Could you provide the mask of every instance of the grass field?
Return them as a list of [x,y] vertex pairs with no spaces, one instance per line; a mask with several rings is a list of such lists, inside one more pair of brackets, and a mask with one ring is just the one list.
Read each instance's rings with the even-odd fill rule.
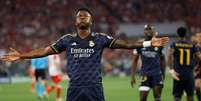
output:
[[[130,83],[130,77],[122,77],[124,78],[116,77],[104,77],[103,82],[106,101],[139,101],[139,93],[138,89],[139,85],[139,77],[137,81],[138,82],[136,86],[133,88],[131,88]],[[35,95],[29,92],[29,88],[30,84],[28,83],[14,83],[12,84],[0,84],[0,101],[39,101]],[[162,101],[173,101],[173,98],[171,93],[172,81],[170,77],[168,76],[167,75],[165,82],[164,88],[162,96]],[[67,84],[68,83],[64,82],[62,84],[64,88],[62,94],[63,98],[65,98],[66,90],[66,88],[65,88]],[[48,101],[54,101],[54,93],[53,93],[49,96]],[[152,93],[150,93],[149,96],[148,101],[154,101],[152,95]],[[186,100],[181,100],[184,101]]]

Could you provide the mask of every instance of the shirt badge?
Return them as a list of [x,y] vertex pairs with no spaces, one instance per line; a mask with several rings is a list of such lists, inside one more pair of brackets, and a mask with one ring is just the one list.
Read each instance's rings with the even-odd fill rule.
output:
[[154,47],[154,50],[157,51],[158,51],[158,47]]
[[94,47],[95,45],[96,44],[92,41],[89,41],[89,45],[90,47]]
[[75,46],[78,44],[75,42],[74,42],[70,45]]

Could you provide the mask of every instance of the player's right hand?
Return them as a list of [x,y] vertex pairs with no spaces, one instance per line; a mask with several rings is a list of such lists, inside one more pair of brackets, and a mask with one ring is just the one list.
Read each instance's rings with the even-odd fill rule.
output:
[[179,76],[179,72],[178,74],[174,69],[172,69],[169,71],[173,79],[177,80],[178,82],[180,80]]
[[136,83],[135,77],[132,77],[131,80],[131,87],[133,88]]
[[163,46],[167,44],[169,42],[169,38],[168,37],[164,37],[160,38],[153,37],[151,41],[151,45],[155,47]]
[[2,60],[6,62],[10,62],[15,61],[20,59],[20,53],[16,50],[12,48],[10,48],[10,52],[9,53],[2,56],[1,59]]

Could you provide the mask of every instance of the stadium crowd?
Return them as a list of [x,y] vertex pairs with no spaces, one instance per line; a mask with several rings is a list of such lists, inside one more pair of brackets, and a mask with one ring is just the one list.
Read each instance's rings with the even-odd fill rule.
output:
[[[60,37],[60,36],[69,32],[74,28],[73,24],[74,20],[73,12],[85,3],[92,10],[94,18],[93,19],[95,23],[94,30],[97,31],[107,32],[116,37],[127,38],[123,33],[121,36],[114,34],[118,29],[118,25],[121,23],[131,23],[154,22],[166,22],[185,21],[192,33],[201,31],[200,23],[201,21],[201,8],[199,5],[201,2],[200,0],[165,0],[167,1],[161,0],[113,0],[109,2],[106,0],[79,0],[75,2],[74,0],[9,0],[1,0],[0,3],[1,8],[0,11],[0,43],[2,44],[0,47],[0,54],[3,54],[8,51],[9,47],[14,47],[20,50],[24,51],[28,51],[35,47],[39,45],[45,46],[49,43],[51,43]],[[105,49],[103,56],[103,65],[106,71],[113,74],[119,73],[123,70],[126,75],[128,73],[131,66],[132,60],[132,52],[127,50],[113,50]],[[103,23],[107,25],[107,29],[102,26]],[[118,69],[112,68],[114,67],[118,67]]]

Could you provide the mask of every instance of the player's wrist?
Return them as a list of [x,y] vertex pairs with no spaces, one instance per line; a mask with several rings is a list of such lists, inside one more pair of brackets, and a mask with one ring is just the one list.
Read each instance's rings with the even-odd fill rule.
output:
[[170,69],[169,72],[171,74],[173,74],[175,72],[174,69]]
[[144,41],[143,43],[143,47],[150,47],[152,45],[151,41]]
[[21,54],[18,56],[20,60],[26,59],[27,58],[23,55]]

